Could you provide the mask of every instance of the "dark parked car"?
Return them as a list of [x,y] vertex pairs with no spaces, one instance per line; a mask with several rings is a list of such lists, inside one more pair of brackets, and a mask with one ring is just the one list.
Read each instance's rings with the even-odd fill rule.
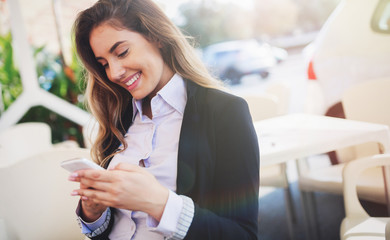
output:
[[284,49],[273,47],[266,43],[261,43],[255,40],[240,40],[236,41],[231,41],[214,44],[204,48],[202,54],[203,60],[210,70],[211,72],[224,81],[228,81],[232,84],[238,84],[243,76],[251,74],[256,74],[264,78],[268,77],[271,68],[279,62],[287,57],[287,53]]

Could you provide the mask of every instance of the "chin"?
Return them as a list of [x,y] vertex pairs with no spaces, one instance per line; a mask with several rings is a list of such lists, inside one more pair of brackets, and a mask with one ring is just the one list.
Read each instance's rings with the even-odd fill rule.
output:
[[148,95],[140,93],[134,92],[130,92],[130,93],[135,100],[141,100],[147,96]]

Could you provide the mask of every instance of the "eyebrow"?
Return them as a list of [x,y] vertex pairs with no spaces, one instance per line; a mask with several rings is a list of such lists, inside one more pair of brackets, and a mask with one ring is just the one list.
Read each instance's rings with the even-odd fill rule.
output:
[[120,42],[116,42],[110,49],[109,52],[112,53],[114,52],[117,47],[121,44],[125,42],[126,41],[118,41]]
[[[126,41],[119,41],[117,42],[110,48],[109,53],[113,53],[117,47],[121,44],[125,42]],[[98,57],[96,58],[97,60],[104,59],[102,57]]]

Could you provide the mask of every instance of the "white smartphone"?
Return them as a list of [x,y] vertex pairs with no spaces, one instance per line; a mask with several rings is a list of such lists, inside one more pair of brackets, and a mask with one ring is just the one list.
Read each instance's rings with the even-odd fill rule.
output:
[[61,167],[62,167],[70,172],[72,172],[85,169],[90,169],[105,170],[105,169],[94,162],[85,158],[76,158],[67,160],[61,162]]

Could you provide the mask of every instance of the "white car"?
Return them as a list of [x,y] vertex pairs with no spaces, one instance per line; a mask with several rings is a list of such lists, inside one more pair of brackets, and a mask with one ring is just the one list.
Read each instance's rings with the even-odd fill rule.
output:
[[358,83],[384,77],[390,77],[390,0],[342,0],[328,19],[314,41],[304,49],[304,55],[306,55],[308,62],[308,98],[307,102],[312,106],[306,109],[311,113],[324,114],[334,116],[343,116],[342,108],[340,102],[342,96],[345,90]]
[[243,40],[229,41],[213,44],[203,49],[202,58],[204,62],[211,72],[219,78],[228,81],[232,84],[238,84],[243,76],[251,74],[256,74],[264,78],[268,77],[271,68],[275,66],[278,63],[284,60],[288,55],[286,50],[268,45],[270,44],[260,42],[254,39],[249,39],[247,40]]

